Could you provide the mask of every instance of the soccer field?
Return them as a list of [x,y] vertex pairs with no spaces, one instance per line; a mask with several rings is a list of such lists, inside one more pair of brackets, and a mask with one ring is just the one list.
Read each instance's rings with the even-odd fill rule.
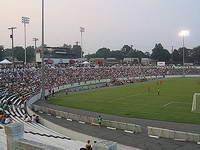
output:
[[[168,79],[160,81],[154,81],[142,83],[128,85],[126,86],[107,88],[89,91],[64,95],[64,93],[59,96],[50,98],[49,103],[51,104],[69,107],[86,110],[90,111],[116,115],[124,117],[139,118],[154,120],[160,120],[165,121],[176,122],[189,123],[200,124],[200,114],[191,112],[193,97],[193,93],[200,93],[200,83],[199,85],[200,78],[175,78],[173,79]],[[158,87],[160,90],[160,95],[158,95]]]

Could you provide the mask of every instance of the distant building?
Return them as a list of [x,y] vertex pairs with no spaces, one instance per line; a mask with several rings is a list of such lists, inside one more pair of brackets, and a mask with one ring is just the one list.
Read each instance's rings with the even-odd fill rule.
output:
[[47,58],[52,58],[67,59],[74,59],[79,57],[77,56],[76,55],[72,53],[71,49],[67,48],[53,47],[47,47],[45,48],[44,57]]
[[124,58],[123,61],[123,63],[132,64],[139,64],[140,61],[139,58]]
[[144,65],[150,65],[151,63],[151,59],[149,58],[142,58],[141,60],[141,64]]
[[107,59],[101,58],[92,58],[89,60],[91,64],[94,64],[102,66],[108,66],[118,64],[121,62],[119,61],[115,58],[105,58]]
[[105,59],[103,58],[92,58],[88,61],[92,64],[99,65],[101,66],[105,64]]
[[164,62],[159,62],[158,60],[157,65],[157,66],[162,67],[163,67],[167,64]]
[[[73,63],[79,60],[80,59],[81,49],[80,51],[77,45],[75,46],[77,47],[71,49],[67,47],[66,48],[64,47],[46,47],[44,53],[44,61],[48,64],[71,64],[73,61]],[[36,61],[37,63],[41,63],[42,62],[41,55],[41,49],[38,49],[36,53]]]

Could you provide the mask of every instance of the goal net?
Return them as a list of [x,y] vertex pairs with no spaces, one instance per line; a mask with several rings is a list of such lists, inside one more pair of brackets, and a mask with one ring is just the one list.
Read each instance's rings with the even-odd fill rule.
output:
[[193,101],[192,108],[192,112],[199,112],[200,114],[200,93],[195,93],[193,96]]

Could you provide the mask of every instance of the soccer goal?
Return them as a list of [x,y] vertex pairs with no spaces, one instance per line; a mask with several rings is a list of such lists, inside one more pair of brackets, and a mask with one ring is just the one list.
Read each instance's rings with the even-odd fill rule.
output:
[[192,108],[192,112],[199,112],[200,114],[200,93],[195,93],[193,96],[193,101]]

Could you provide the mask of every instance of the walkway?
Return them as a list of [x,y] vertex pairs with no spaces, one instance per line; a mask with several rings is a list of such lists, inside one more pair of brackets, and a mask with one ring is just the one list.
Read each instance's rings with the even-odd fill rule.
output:
[[87,124],[81,124],[75,121],[70,122],[65,119],[62,118],[60,119],[53,116],[50,116],[46,114],[39,114],[43,117],[48,120],[66,128],[71,129],[78,132],[103,139],[108,140],[114,141],[124,145],[135,147],[145,150],[198,150],[200,149],[200,145],[194,144],[196,143],[183,142],[175,141],[167,139],[161,139],[163,138],[158,139],[150,138],[147,136],[147,132],[146,127],[149,126],[164,128],[169,129],[174,129],[176,130],[189,132],[200,133],[200,126],[198,125],[187,124],[156,121],[140,119],[130,118],[124,118],[116,116],[96,113],[95,112],[91,112],[69,108],[52,105],[42,102],[37,102],[36,105],[44,106],[62,111],[69,112],[77,114],[86,115],[96,117],[100,115],[105,119],[118,121],[123,122],[132,123],[140,125],[144,128],[144,132],[140,134],[135,134],[125,133],[124,131],[120,130],[110,130],[104,127],[101,127],[101,128]]

